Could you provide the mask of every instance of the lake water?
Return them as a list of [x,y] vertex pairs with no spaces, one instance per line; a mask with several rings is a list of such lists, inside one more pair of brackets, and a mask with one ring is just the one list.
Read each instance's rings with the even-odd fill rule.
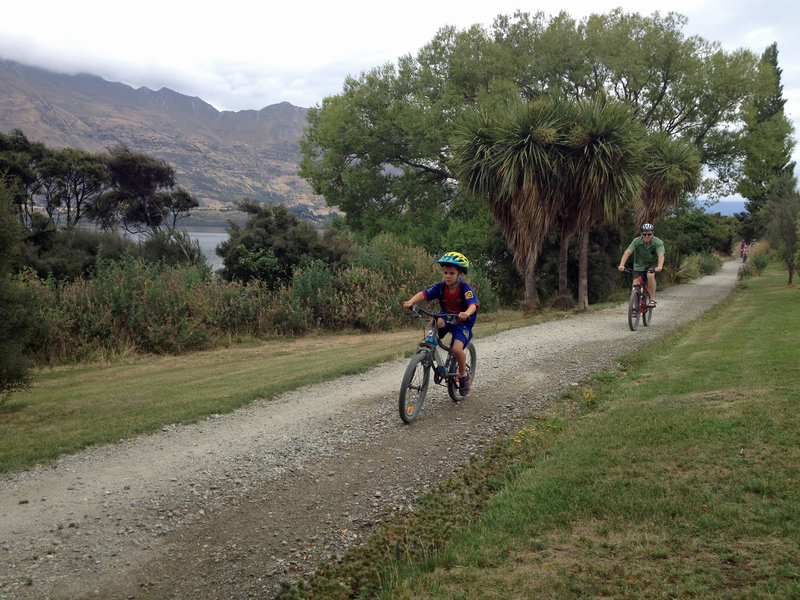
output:
[[717,202],[717,203],[707,207],[703,207],[704,213],[711,214],[719,213],[723,216],[731,216],[735,213],[741,213],[745,211],[745,200],[726,200],[728,199]]
[[187,230],[185,231],[191,238],[199,243],[200,247],[204,254],[208,263],[214,271],[223,267],[222,259],[216,254],[215,249],[220,243],[228,239],[228,232],[224,229],[215,230],[210,229],[201,231]]

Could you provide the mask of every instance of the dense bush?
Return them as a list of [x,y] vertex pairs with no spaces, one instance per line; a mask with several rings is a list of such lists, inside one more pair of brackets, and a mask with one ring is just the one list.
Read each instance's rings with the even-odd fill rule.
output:
[[714,273],[722,266],[722,259],[717,255],[710,253],[701,253],[697,254],[693,254],[684,259],[675,275],[674,280],[679,283],[687,282],[705,275],[709,275]]
[[309,222],[301,220],[282,205],[262,205],[249,200],[244,200],[236,204],[239,209],[250,216],[243,227],[230,223],[229,238],[218,246],[217,252],[223,260],[222,276],[225,280],[246,282],[257,278],[273,291],[290,283],[297,269],[308,266],[312,261],[320,261],[336,267],[350,252],[349,237],[333,230],[320,235]]
[[119,261],[99,260],[94,278],[80,279],[72,283],[60,283],[52,279],[44,281],[41,287],[49,330],[48,343],[41,351],[48,361],[63,361],[77,351],[77,358],[82,358],[94,350],[120,351],[127,348],[142,352],[176,352],[202,347],[209,341],[210,332],[207,307],[204,302],[204,294],[198,292],[204,281],[203,275],[195,268],[175,268],[134,258],[129,255]]
[[34,215],[32,227],[20,247],[20,256],[17,262],[22,267],[34,269],[41,279],[53,278],[59,280],[93,277],[99,260],[118,260],[127,255],[139,257],[154,263],[160,262],[171,265],[185,264],[199,266],[206,266],[206,259],[197,241],[193,241],[187,233],[180,231],[156,231],[137,240],[115,231],[104,231],[77,228],[69,230],[56,229],[51,222],[40,215]]
[[[331,330],[358,329],[373,331],[384,330],[407,323],[401,303],[441,279],[441,272],[434,258],[421,249],[403,245],[390,236],[378,236],[366,246],[357,249],[349,266],[335,268],[320,259],[296,270],[290,282],[274,291],[261,281],[225,282],[213,277],[204,265],[198,267],[150,262],[126,253],[120,260],[98,259],[94,276],[73,281],[32,277],[26,287],[34,296],[41,327],[35,353],[40,362],[57,363],[128,352],[175,353],[210,347],[237,337],[259,337],[301,333],[320,328]],[[469,280],[476,289],[483,311],[496,309],[497,299],[487,282],[477,270],[469,273]]]
[[0,178],[0,403],[11,392],[25,388],[29,384],[31,363],[29,350],[36,337],[37,324],[34,305],[35,299],[22,280],[11,276],[11,265],[15,262],[20,240],[23,234],[22,229],[16,221],[13,194],[3,178]]
[[737,280],[743,280],[751,277],[760,276],[769,263],[770,259],[768,253],[764,252],[764,253],[755,254],[751,257],[748,258],[748,262],[740,267],[737,273]]
[[666,265],[682,264],[689,257],[695,254],[728,254],[733,243],[739,239],[736,230],[737,224],[734,218],[707,214],[687,200],[682,200],[679,207],[668,217],[656,222],[656,234],[664,241],[666,248]]

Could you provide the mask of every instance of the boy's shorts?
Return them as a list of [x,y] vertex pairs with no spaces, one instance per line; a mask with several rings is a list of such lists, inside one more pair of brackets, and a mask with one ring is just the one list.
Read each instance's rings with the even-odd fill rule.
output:
[[458,323],[453,324],[446,324],[444,329],[439,329],[439,334],[440,338],[444,337],[448,332],[452,334],[452,341],[461,340],[465,348],[469,343],[473,335],[471,328],[464,324]]

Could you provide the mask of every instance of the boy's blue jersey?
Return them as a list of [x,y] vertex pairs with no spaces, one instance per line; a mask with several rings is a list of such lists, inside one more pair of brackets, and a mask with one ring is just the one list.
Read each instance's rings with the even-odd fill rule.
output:
[[[474,291],[469,285],[462,281],[455,292],[452,295],[444,282],[439,282],[423,292],[427,302],[438,298],[442,312],[454,314],[465,311],[470,304],[480,305]],[[477,312],[462,323],[471,329],[475,322],[477,316]]]

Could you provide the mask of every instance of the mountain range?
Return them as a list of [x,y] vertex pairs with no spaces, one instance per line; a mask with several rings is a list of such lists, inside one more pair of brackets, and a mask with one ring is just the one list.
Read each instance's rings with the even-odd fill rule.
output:
[[284,102],[258,110],[220,111],[199,98],[187,96],[166,88],[154,91],[145,87],[135,88],[88,74],[68,75],[0,59],[0,131],[7,134],[18,128],[29,140],[40,142],[53,149],[72,147],[91,152],[101,152],[118,144],[124,144],[132,150],[166,161],[175,169],[178,183],[199,198],[200,207],[192,211],[190,224],[194,226],[224,226],[228,219],[240,221],[242,216],[233,203],[246,197],[255,201],[284,205],[300,217],[319,224],[335,213],[297,173],[300,156],[299,141],[306,125],[307,109]]

